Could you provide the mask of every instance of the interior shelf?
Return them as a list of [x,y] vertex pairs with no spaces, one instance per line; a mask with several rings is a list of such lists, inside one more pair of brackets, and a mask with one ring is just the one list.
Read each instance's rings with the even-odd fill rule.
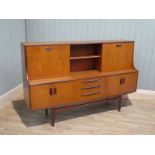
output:
[[89,56],[82,56],[70,57],[70,60],[82,59],[86,59],[99,58],[101,56],[99,55],[91,55]]
[[101,58],[102,44],[84,44],[80,45],[71,45],[70,48],[70,72],[76,72],[92,70],[100,70],[101,62]]

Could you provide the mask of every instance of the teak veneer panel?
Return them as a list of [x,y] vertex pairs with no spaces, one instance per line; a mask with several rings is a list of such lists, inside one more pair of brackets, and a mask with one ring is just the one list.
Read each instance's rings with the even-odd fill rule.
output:
[[112,43],[110,44],[103,44],[102,52],[102,60],[103,58],[102,65],[102,71],[105,72],[118,71],[133,68],[133,54],[134,44],[132,43]]
[[[137,81],[138,75],[136,71],[135,73],[125,74],[112,76],[108,76],[106,79],[106,90],[107,94],[106,95],[110,97],[111,96],[120,95],[118,94],[123,94],[136,91],[137,85]],[[124,78],[124,82],[123,80]]]
[[[71,103],[74,103],[75,101],[75,94],[76,96],[75,87],[75,82],[73,81],[69,81],[71,82],[66,82],[56,83],[40,85],[32,86],[30,87],[31,103],[31,107],[33,110],[38,109],[44,109],[48,107],[57,107],[66,106]],[[53,92],[50,92],[50,90],[53,90]]]
[[30,80],[39,79],[41,79],[53,77],[58,77],[65,76],[70,73],[69,61],[70,57],[69,50],[70,49],[69,45],[63,45],[55,46],[57,45],[53,45],[51,46],[31,46],[26,47],[26,56],[27,64],[28,76]]

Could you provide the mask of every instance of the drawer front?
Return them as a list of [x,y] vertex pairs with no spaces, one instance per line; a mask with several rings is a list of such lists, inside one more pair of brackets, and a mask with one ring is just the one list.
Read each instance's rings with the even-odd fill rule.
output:
[[30,87],[31,103],[31,108],[34,109],[38,109],[53,108],[65,106],[74,104],[75,98],[74,99],[75,94],[74,89],[75,88],[73,80],[69,82],[64,82],[49,84],[40,85],[32,86]]
[[30,46],[26,48],[27,65],[28,75],[30,80],[36,79],[40,79],[56,77],[68,75],[69,73],[69,45],[53,45],[49,46]]
[[92,78],[88,79],[80,80],[78,82],[78,88],[77,86],[78,92],[78,98],[77,100],[82,102],[83,101],[88,101],[97,99],[105,97],[105,78]]

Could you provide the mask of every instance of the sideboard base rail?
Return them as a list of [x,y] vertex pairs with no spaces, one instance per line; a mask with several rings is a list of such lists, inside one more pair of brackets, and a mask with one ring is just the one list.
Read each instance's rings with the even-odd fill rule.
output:
[[[54,126],[55,124],[56,114],[57,112],[61,112],[65,110],[73,109],[73,108],[77,107],[91,103],[94,103],[92,102],[86,102],[86,103],[75,105],[63,107],[57,108],[51,108],[51,118],[50,122],[51,126]],[[122,102],[122,96],[119,96],[112,99],[117,99],[118,103],[117,105],[117,109],[120,113],[121,110]],[[48,109],[45,109],[45,114],[47,118],[48,115]],[[111,99],[105,99],[105,100],[105,102],[106,100],[109,105],[108,101]],[[104,101],[104,100],[99,100],[101,101],[95,101],[95,104],[97,102]]]

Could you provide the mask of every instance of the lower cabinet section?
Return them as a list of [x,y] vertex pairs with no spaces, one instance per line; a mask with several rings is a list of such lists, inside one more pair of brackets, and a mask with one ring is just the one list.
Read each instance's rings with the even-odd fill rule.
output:
[[70,81],[68,82],[63,82],[50,84],[46,84],[33,86],[30,87],[31,99],[31,108],[32,110],[39,109],[43,109],[49,107],[57,107],[66,106],[70,103],[74,103],[75,101],[75,94],[76,96],[74,89],[75,91],[75,83],[74,81]]
[[111,76],[103,77],[90,78],[72,81],[62,82],[53,83],[49,84],[45,84],[30,86],[30,106],[32,110],[38,109],[55,108],[68,106],[78,104],[85,102],[94,101],[99,99],[103,99],[109,97],[118,96],[127,93],[135,91],[137,86],[137,73],[130,73],[128,74],[124,74]]
[[106,82],[106,93],[107,97],[115,96],[118,95],[127,93],[131,92],[136,91],[137,85],[137,83],[138,73],[135,72],[135,73],[124,74],[120,75],[116,75],[107,77]]

